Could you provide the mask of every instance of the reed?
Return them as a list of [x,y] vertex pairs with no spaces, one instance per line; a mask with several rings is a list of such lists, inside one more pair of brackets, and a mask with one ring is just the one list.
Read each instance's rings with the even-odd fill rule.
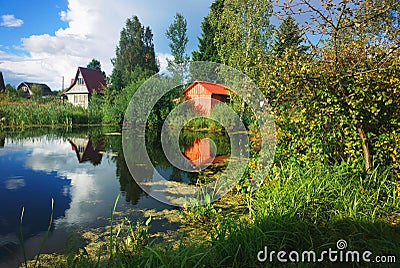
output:
[[41,267],[40,262],[40,256],[42,253],[42,251],[47,240],[49,233],[50,233],[53,222],[54,204],[54,200],[52,197],[51,202],[51,211],[49,223],[47,230],[42,241],[34,262],[28,266],[28,261],[26,253],[25,244],[25,243],[22,230],[23,220],[25,209],[23,206],[22,209],[20,219],[20,233],[21,245],[23,253],[24,260],[23,261],[23,265],[27,268],[27,267],[31,267],[35,268],[37,267]]
[[32,101],[0,102],[0,126],[27,126],[62,125],[69,126],[75,124],[89,124],[101,123],[101,115],[92,111],[92,110],[74,106],[70,104],[62,104],[60,100],[54,99],[44,101]]

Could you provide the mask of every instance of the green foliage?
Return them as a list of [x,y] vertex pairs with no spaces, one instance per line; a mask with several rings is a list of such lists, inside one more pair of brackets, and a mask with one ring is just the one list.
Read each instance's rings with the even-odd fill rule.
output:
[[114,67],[111,77],[111,85],[105,90],[102,105],[102,120],[106,123],[122,123],[126,109],[133,95],[143,82],[158,71],[158,67],[155,56],[152,30],[148,27],[144,28],[140,22],[137,16],[133,16],[131,19],[127,19],[125,27],[121,30],[119,44],[116,50],[116,58],[112,60]]
[[88,63],[87,68],[88,68],[101,71],[101,65],[100,61],[96,60],[97,59],[93,59]]
[[89,116],[88,122],[89,124],[102,122],[103,116],[103,104],[104,102],[102,97],[95,91],[94,90],[92,94],[90,97],[88,110]]
[[[249,220],[239,214],[245,213],[243,204],[227,206],[222,210],[218,208],[221,204],[215,203],[187,210],[185,207],[181,213],[190,224],[195,224],[194,229],[201,234],[201,240],[183,233],[180,240],[173,244],[169,242],[158,244],[148,244],[146,226],[140,224],[132,236],[131,231],[136,229],[124,221],[113,229],[118,231],[114,234],[112,258],[107,254],[100,264],[95,255],[83,255],[82,260],[77,259],[76,266],[94,267],[105,262],[111,267],[174,267],[178,266],[213,267],[258,267],[262,264],[256,261],[258,252],[268,246],[268,252],[281,250],[288,252],[295,250],[299,252],[310,250],[320,253],[324,250],[336,249],[336,242],[340,239],[345,239],[348,243],[347,250],[370,251],[376,256],[383,255],[396,255],[400,250],[399,218],[394,218],[400,206],[393,177],[389,169],[375,169],[367,176],[361,168],[356,169],[344,163],[329,166],[315,162],[313,166],[304,166],[294,162],[285,162],[273,167],[264,185],[252,196],[251,208],[254,212]],[[263,263],[272,267],[281,265],[276,257],[272,263]],[[327,256],[320,265],[331,267]],[[300,267],[315,267],[315,263],[302,263]],[[373,267],[377,264],[362,262],[363,267]],[[132,247],[127,247],[130,240]]]
[[39,85],[33,84],[30,89],[31,93],[32,93],[31,98],[34,100],[39,100],[43,95],[43,91],[41,86]]
[[189,60],[189,56],[185,52],[188,41],[187,32],[187,21],[181,13],[176,13],[174,20],[166,31],[166,36],[170,41],[169,46],[171,50],[171,53],[174,58],[173,60],[167,59],[168,64],[167,69],[178,79],[183,83],[185,79],[185,74],[187,71],[187,64]]
[[0,95],[0,101],[3,102],[10,102],[24,100],[26,99],[26,96],[23,91],[20,91],[16,89],[16,88],[9,84],[8,83],[5,87],[5,89]]
[[[399,55],[393,48],[400,29],[391,13],[398,11],[400,4],[390,1],[378,2],[366,0],[361,2],[344,1],[337,3],[325,2],[320,9],[304,1],[300,1],[306,9],[302,10],[308,14],[312,13],[317,23],[314,29],[327,36],[323,46],[314,47],[312,56],[286,51],[277,59],[266,65],[259,80],[259,85],[270,100],[274,111],[278,128],[278,158],[287,159],[292,157],[306,161],[320,159],[330,162],[345,160],[357,166],[362,158],[366,169],[370,169],[373,165],[393,165],[399,174],[399,164],[395,156],[398,151],[399,123],[400,113],[398,107],[399,77],[398,73],[400,60]],[[379,26],[385,25],[386,33],[383,34]],[[340,20],[331,19],[339,16]],[[332,16],[326,15],[330,11]]]
[[[103,110],[104,115],[103,120],[106,123],[118,123],[118,124],[122,123],[126,110],[130,102],[132,97],[136,91],[146,79],[145,77],[140,78],[136,77],[134,82],[131,83],[127,86],[123,88],[119,94],[114,95],[112,91],[108,90],[105,95]],[[142,73],[143,76],[146,76],[146,73]],[[140,73],[140,71],[137,71],[133,73]]]
[[119,44],[116,49],[116,58],[112,60],[114,67],[111,77],[112,87],[113,90],[119,91],[133,81],[131,79],[131,75],[138,68],[145,70],[153,74],[154,73],[158,72],[158,67],[156,62],[153,41],[153,35],[149,27],[144,28],[140,22],[137,16],[133,16],[131,19],[127,19],[125,27],[121,30]]
[[237,128],[238,124],[240,124],[240,122],[238,122],[239,118],[239,115],[234,116],[233,114],[227,114],[226,109],[226,105],[222,104],[217,104],[212,108],[211,113],[211,114],[221,126],[225,126],[223,127],[228,130],[228,132],[233,129]]
[[292,16],[287,16],[281,23],[279,27],[275,33],[275,39],[272,45],[273,52],[278,55],[282,55],[286,50],[295,50],[299,53],[305,53],[309,47],[301,44],[304,42],[303,33],[300,29],[298,24]]
[[187,22],[184,16],[180,13],[176,13],[174,20],[166,31],[166,36],[170,41],[169,46],[171,50],[171,54],[172,54],[174,58],[173,62],[169,61],[169,65],[173,63],[177,65],[183,64],[189,60],[189,57],[185,53],[186,47],[188,42],[187,31]]
[[266,55],[268,51],[267,45],[272,33],[272,27],[270,24],[270,19],[272,12],[272,2],[268,0],[253,0],[244,2],[239,0],[225,0],[223,10],[220,16],[215,18],[213,23],[217,25],[217,33],[214,41],[217,48],[222,63],[226,64],[237,69],[252,78],[256,77],[256,73],[253,73],[253,66],[260,64],[261,57]]
[[220,17],[223,10],[224,2],[223,0],[215,0],[210,7],[209,13],[204,19],[201,26],[202,30],[202,36],[198,40],[198,51],[192,51],[192,61],[202,61],[217,62],[217,63],[221,62],[216,45],[215,45],[214,41],[216,37],[217,29],[217,23]]
[[211,198],[209,194],[208,193],[203,196],[198,198],[203,201],[204,201],[205,205],[194,204],[190,204],[193,206],[189,207],[183,207],[182,210],[181,215],[185,218],[185,222],[188,224],[210,223],[208,222],[213,221],[217,221],[222,211],[221,208],[217,211],[212,203],[210,202]]
[[[209,235],[199,243],[190,238],[189,243],[182,240],[176,248],[170,244],[147,245],[145,232],[132,234],[133,224],[123,222],[119,230],[127,229],[129,233],[122,238],[120,231],[115,239],[111,237],[108,266],[150,266],[259,267],[255,257],[265,246],[274,250],[324,250],[335,247],[337,239],[347,239],[350,251],[367,249],[378,255],[396,254],[400,251],[399,220],[400,202],[399,196],[400,160],[400,79],[399,26],[400,2],[393,0],[334,1],[324,0],[317,6],[312,6],[310,1],[302,0],[284,5],[291,15],[296,7],[304,8],[299,13],[311,14],[312,22],[316,23],[307,34],[314,32],[325,35],[321,43],[312,47],[309,55],[303,53],[297,25],[289,19],[278,31],[275,49],[279,57],[270,56],[269,45],[272,29],[268,22],[272,11],[271,1],[254,0],[250,1],[224,0],[222,11],[206,21],[218,29],[213,41],[221,61],[244,72],[254,80],[270,102],[277,127],[277,148],[275,163],[262,186],[253,194],[245,190],[257,162],[257,157],[250,160],[245,176],[236,190],[241,190],[247,202],[220,211],[216,202],[182,212],[188,222],[200,229],[206,224],[205,233]],[[122,68],[115,68],[113,74],[130,79],[113,81],[113,87],[121,82],[120,94],[107,90],[104,97],[104,118],[113,122],[121,120],[127,104],[147,75],[137,66],[127,72]],[[147,123],[154,125],[163,120],[173,106],[171,94],[158,102]],[[257,124],[238,99],[231,106],[246,122],[256,138],[251,140],[253,151],[257,144]],[[82,258],[82,266],[99,266],[86,253]],[[232,124],[228,118],[223,118],[223,109],[217,106],[214,112],[224,124]],[[0,107],[0,117],[9,122],[11,108]],[[210,126],[213,121],[200,119],[190,123],[197,127]],[[17,124],[24,124],[26,110],[22,109],[14,115],[22,115]],[[154,151],[149,153],[153,159],[165,162]],[[136,104],[142,108],[147,104],[145,97]],[[158,136],[146,134],[146,138],[154,142]],[[142,29],[137,20],[129,26]],[[210,40],[211,32],[203,35],[203,40]],[[235,196],[244,197],[238,191]],[[153,94],[150,86],[148,94]],[[205,181],[211,177],[203,176]]]

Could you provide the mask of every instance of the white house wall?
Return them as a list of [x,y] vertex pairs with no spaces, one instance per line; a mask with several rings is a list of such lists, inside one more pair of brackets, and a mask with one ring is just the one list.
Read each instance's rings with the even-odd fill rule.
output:
[[[74,82],[75,84],[66,94],[69,102],[76,106],[80,106],[86,108],[88,107],[89,96],[89,92],[84,82],[82,74],[80,72],[77,78]],[[79,81],[82,81],[83,83],[80,84]]]
[[68,94],[67,97],[69,102],[76,106],[80,106],[84,108],[88,108],[88,104],[89,100],[88,94]]
[[69,90],[67,94],[72,94],[76,93],[79,94],[84,93],[88,94],[89,93],[85,85],[77,85],[77,83],[74,87]]

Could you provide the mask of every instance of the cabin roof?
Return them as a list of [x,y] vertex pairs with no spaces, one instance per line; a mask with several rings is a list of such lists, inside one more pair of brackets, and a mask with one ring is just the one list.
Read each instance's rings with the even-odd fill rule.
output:
[[97,91],[95,92],[100,93],[102,92],[102,88],[106,86],[106,82],[101,71],[93,69],[81,67],[78,67],[75,77],[76,78],[71,81],[72,82],[68,89],[67,89],[65,93],[66,93],[76,84],[78,79],[79,73],[81,73],[89,93],[93,93],[93,91]]
[[43,83],[26,82],[21,82],[19,86],[17,88],[19,89],[24,85],[31,89],[33,85],[41,86],[43,95],[48,95],[52,94],[50,87]]
[[228,89],[227,91],[228,86],[220,84],[202,81],[194,81],[193,83],[186,88],[183,92],[183,94],[185,94],[195,86],[199,84],[203,86],[206,89],[213,94],[226,95],[228,95]]

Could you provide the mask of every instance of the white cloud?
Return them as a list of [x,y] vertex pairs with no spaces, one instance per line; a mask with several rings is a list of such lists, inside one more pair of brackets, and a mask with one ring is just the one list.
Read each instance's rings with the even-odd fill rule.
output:
[[157,57],[159,62],[160,72],[165,72],[168,65],[167,59],[173,60],[174,58],[171,54],[167,53],[157,53],[156,56]]
[[168,41],[165,36],[165,30],[172,21],[176,12],[182,12],[188,21],[189,46],[195,49],[197,45],[197,37],[201,31],[200,27],[202,19],[208,12],[208,8],[213,0],[201,1],[194,1],[176,0],[173,5],[170,1],[150,0],[146,1],[134,0],[115,0],[112,4],[107,0],[97,0],[95,6],[91,1],[81,0],[68,0],[68,9],[59,13],[60,19],[68,23],[66,28],[59,29],[54,33],[50,33],[39,35],[33,35],[22,39],[22,48],[26,53],[22,56],[12,56],[0,51],[0,69],[13,77],[5,79],[16,81],[19,77],[23,78],[18,82],[27,81],[48,83],[52,90],[61,90],[62,76],[67,81],[74,77],[76,70],[78,66],[86,66],[92,58],[98,59],[101,63],[103,70],[109,75],[113,69],[110,59],[115,57],[115,49],[118,43],[120,32],[124,26],[127,18],[137,15],[144,26],[150,26],[153,31],[155,48],[162,70],[166,65],[166,59],[169,55]]
[[62,21],[68,22],[69,21],[68,14],[66,11],[61,11],[59,14]]
[[17,176],[19,177],[10,178],[4,182],[5,186],[6,189],[11,190],[16,190],[20,188],[23,188],[26,184],[24,179],[22,178],[24,177]]
[[[62,225],[69,225],[73,224],[80,225],[94,222],[98,217],[102,217],[109,214],[111,204],[115,203],[115,199],[119,192],[119,183],[114,179],[116,166],[115,162],[108,161],[104,156],[100,165],[94,167],[90,162],[79,163],[77,158],[75,152],[71,150],[71,144],[63,138],[50,139],[42,137],[35,140],[24,140],[24,148],[29,148],[31,152],[25,163],[26,167],[35,171],[56,172],[58,176],[70,180],[70,187],[61,189],[63,194],[70,194],[71,200],[69,204],[69,208],[65,211],[65,217],[59,218],[55,220],[56,229]],[[12,187],[21,186],[21,181],[17,186],[16,182],[7,182]]]
[[10,27],[19,27],[23,25],[23,20],[15,18],[15,17],[16,16],[11,14],[1,15],[2,21],[0,24],[1,26]]

